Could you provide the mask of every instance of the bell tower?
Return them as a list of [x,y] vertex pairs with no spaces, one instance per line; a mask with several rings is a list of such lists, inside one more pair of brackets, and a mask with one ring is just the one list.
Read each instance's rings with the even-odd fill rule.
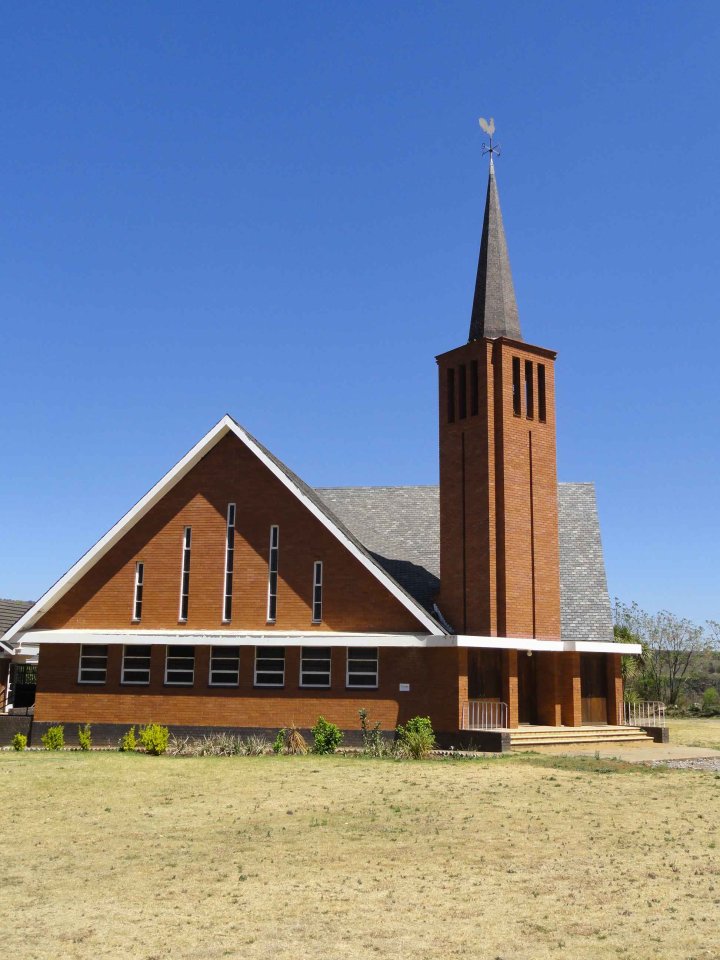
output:
[[[549,639],[560,639],[560,596],[554,381],[555,352],[523,341],[495,176],[491,139],[489,177],[468,342],[437,357],[439,373],[440,493],[440,591],[437,605],[455,633],[483,636]],[[538,715],[533,722],[560,723],[554,655],[542,653],[538,659],[549,657],[546,695],[537,689]],[[503,684],[517,683],[517,651],[504,651]],[[518,701],[506,691],[502,699]]]

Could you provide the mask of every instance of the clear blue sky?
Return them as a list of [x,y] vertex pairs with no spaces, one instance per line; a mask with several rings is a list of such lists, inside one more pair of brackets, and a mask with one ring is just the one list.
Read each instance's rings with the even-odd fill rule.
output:
[[559,478],[597,483],[611,595],[698,619],[720,617],[718,297],[720,5],[714,2],[492,3],[27,3],[4,6],[0,38],[1,194],[0,370],[0,596],[36,598],[227,411],[314,485],[435,483],[437,478],[435,355],[460,344],[467,335],[486,181],[477,116],[495,116],[502,148],[498,178],[524,336],[558,351]]

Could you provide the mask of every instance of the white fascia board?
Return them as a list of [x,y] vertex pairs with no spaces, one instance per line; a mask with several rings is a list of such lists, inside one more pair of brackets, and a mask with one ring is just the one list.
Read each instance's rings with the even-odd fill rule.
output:
[[577,652],[618,654],[627,655],[638,655],[642,654],[642,645],[634,643],[596,642],[592,641],[566,641],[567,649]]
[[546,640],[530,638],[490,637],[457,635],[457,647],[474,648],[507,649],[554,652],[577,652],[619,654],[626,655],[637,655],[642,653],[641,644],[583,641]]
[[298,646],[407,647],[420,648],[428,646],[428,641],[445,640],[447,646],[451,646],[452,638],[430,637],[426,634],[398,633],[279,632],[275,633],[255,631],[235,632],[230,631],[202,632],[159,630],[154,631],[38,630],[29,634],[34,645],[81,644],[128,644],[207,646],[233,646],[245,644],[259,646]]
[[3,642],[7,644],[15,637],[23,634],[69,590],[91,566],[98,560],[178,482],[230,431],[239,438],[288,490],[294,494],[306,507],[393,596],[433,635],[444,635],[442,629],[417,602],[402,590],[377,563],[365,555],[290,479],[264,452],[250,436],[229,415],[225,415],[175,466],[45,593],[4,635]]

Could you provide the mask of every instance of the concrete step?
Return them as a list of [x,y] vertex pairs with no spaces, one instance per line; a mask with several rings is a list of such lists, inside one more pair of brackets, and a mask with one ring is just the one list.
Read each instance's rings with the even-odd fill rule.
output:
[[511,746],[517,748],[545,745],[625,743],[650,743],[654,740],[639,728],[629,727],[593,727],[561,728],[539,727],[527,729],[515,729],[510,732]]

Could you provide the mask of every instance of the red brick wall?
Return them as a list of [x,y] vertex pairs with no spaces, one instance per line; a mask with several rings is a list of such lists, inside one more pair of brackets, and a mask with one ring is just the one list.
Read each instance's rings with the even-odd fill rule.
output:
[[[38,629],[67,628],[123,629],[170,629],[178,627],[181,555],[183,527],[192,526],[192,547],[188,620],[182,629],[193,630],[220,628],[242,630],[422,631],[422,626],[235,436],[227,435],[37,623]],[[231,624],[222,625],[227,503],[237,503],[233,613]],[[270,524],[280,525],[279,583],[276,624],[266,627],[269,538]],[[324,589],[323,624],[311,624],[313,561],[323,560]],[[141,624],[132,624],[135,562],[144,562],[144,592]]]
[[[302,689],[299,684],[300,648],[286,647],[285,688],[253,688],[254,647],[241,647],[239,687],[233,688],[209,687],[209,647],[196,647],[195,680],[193,688],[164,685],[165,646],[152,647],[151,682],[147,687],[125,686],[120,684],[122,649],[120,645],[110,645],[107,683],[100,685],[78,684],[79,645],[42,645],[39,668],[39,686],[35,711],[35,720],[71,723],[138,723],[157,722],[170,725],[231,726],[276,728],[294,723],[302,727],[312,726],[320,714],[347,730],[359,728],[358,709],[367,707],[371,721],[380,720],[385,731],[415,715],[429,715],[436,730],[450,733],[459,730],[460,701],[466,697],[465,651],[439,648],[431,649],[380,648],[378,690],[346,690],[346,648],[332,648],[332,687],[326,690]],[[410,683],[410,692],[399,693],[399,683]]]
[[[559,561],[553,353],[532,346],[502,340],[472,342],[439,357],[440,435],[440,497],[441,609],[456,631],[475,634],[559,638],[560,628]],[[455,370],[456,395],[460,379],[457,372],[461,363],[467,367],[467,417],[461,420],[458,397],[455,423],[448,423],[447,400],[448,369]],[[525,360],[533,362],[535,408],[533,418],[526,417],[524,386]],[[519,417],[513,411],[512,357],[520,358],[523,409]],[[537,364],[544,364],[546,380],[546,422],[540,422],[538,414]],[[473,360],[477,362],[479,375],[479,414],[472,415],[470,387]]]

